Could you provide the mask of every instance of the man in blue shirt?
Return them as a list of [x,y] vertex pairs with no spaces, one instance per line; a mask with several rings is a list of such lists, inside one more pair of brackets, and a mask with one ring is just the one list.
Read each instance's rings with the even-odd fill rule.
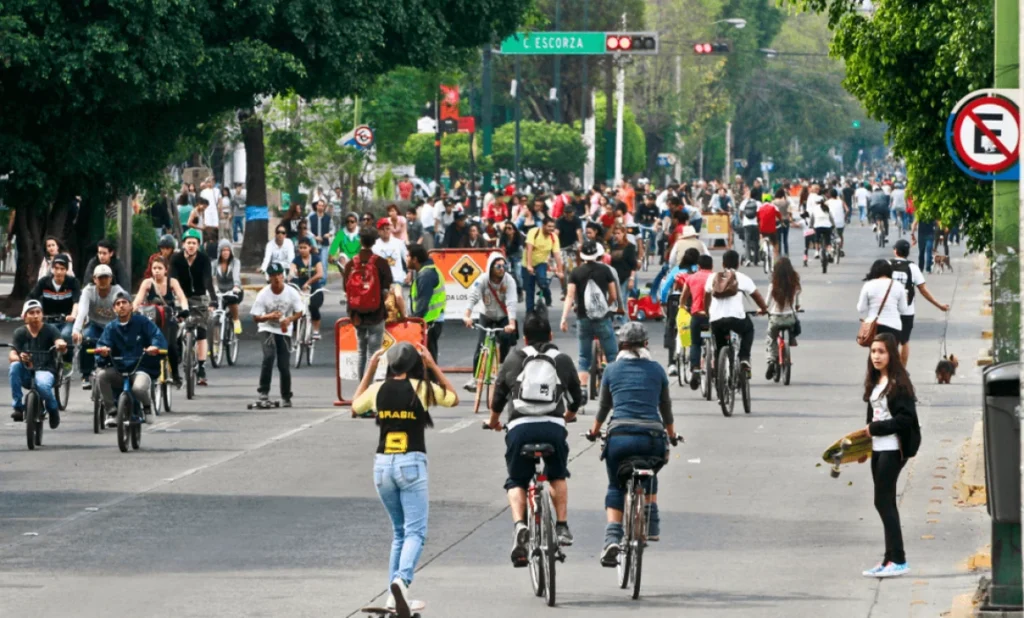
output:
[[105,425],[109,428],[117,427],[114,388],[122,383],[124,374],[133,371],[139,362],[139,370],[134,376],[131,383],[132,392],[143,407],[144,415],[148,416],[151,409],[151,379],[160,375],[159,363],[156,358],[142,359],[144,354],[153,357],[169,346],[159,328],[146,317],[133,313],[132,300],[128,293],[122,290],[115,293],[114,310],[117,318],[106,325],[95,350],[99,367],[104,367],[99,376],[99,388],[107,415]]

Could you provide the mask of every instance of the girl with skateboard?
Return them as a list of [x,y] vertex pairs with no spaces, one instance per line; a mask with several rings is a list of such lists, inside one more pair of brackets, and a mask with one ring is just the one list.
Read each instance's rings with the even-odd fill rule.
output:
[[459,405],[455,388],[439,368],[426,348],[399,341],[386,351],[388,367],[385,382],[372,383],[384,350],[374,353],[354,397],[353,410],[357,415],[375,410],[380,431],[374,466],[374,479],[377,490],[393,524],[393,537],[389,565],[389,597],[385,606],[400,618],[410,618],[414,604],[407,593],[426,538],[428,514],[428,471],[425,444],[425,428],[433,425],[428,409],[435,405],[450,407]]
[[908,459],[916,454],[921,440],[916,408],[916,395],[908,374],[900,359],[896,339],[891,333],[882,333],[875,336],[871,344],[863,397],[867,407],[867,426],[864,431],[872,438],[871,470],[874,484],[874,503],[884,526],[885,552],[882,562],[870,569],[863,572],[864,576],[882,578],[900,576],[910,572],[904,551],[901,527],[897,504],[897,483],[899,475]]

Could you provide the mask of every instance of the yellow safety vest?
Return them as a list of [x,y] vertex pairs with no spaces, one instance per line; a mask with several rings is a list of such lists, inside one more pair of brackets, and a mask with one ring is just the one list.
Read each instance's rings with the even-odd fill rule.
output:
[[[425,269],[431,268],[438,274],[438,282],[431,296],[427,312],[423,319],[428,324],[432,323],[443,317],[446,305],[446,292],[444,278],[440,270],[432,264],[422,266],[420,273]],[[414,279],[411,290],[412,302],[418,297],[417,290],[418,274]]]

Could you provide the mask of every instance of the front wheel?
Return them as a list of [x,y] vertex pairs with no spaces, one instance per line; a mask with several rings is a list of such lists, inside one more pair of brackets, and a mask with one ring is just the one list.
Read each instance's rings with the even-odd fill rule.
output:
[[[558,551],[558,541],[554,531],[552,520],[553,512],[549,511],[552,507],[549,501],[542,522],[542,533],[543,537],[542,544],[544,548],[543,564],[545,579],[545,599],[548,606],[553,607],[556,602],[556,562]],[[547,493],[544,498],[547,499]]]
[[[476,385],[476,391],[474,397],[474,414],[479,413],[481,402],[484,401],[486,407],[486,402],[483,391],[484,391],[485,377],[489,371],[489,362],[490,358],[488,349],[485,349],[481,351],[475,375]],[[489,393],[489,384],[488,386],[488,395]]]
[[703,358],[703,365],[701,375],[701,391],[702,395],[706,401],[711,401],[712,397],[712,393],[713,375],[712,370],[713,364],[712,359],[713,357],[711,345],[706,343],[702,346]]
[[209,357],[214,368],[218,368],[222,366],[224,361],[223,324],[221,320],[215,320],[210,327],[208,340],[210,349]]
[[185,376],[186,396],[189,401],[195,397],[196,379],[196,366],[194,346],[194,341],[190,335],[185,341],[185,355],[182,364],[185,370]]
[[141,436],[141,424],[137,423],[132,423],[129,428],[130,430],[131,446],[132,450],[137,450],[140,448]]
[[29,391],[24,400],[24,421],[26,432],[27,445],[29,450],[34,450],[36,446],[41,445],[42,431],[42,410],[39,395],[34,391]]
[[60,358],[58,370],[55,382],[56,386],[55,390],[55,394],[58,404],[59,410],[62,411],[66,410],[69,401],[71,382],[71,374],[70,370],[66,369],[64,365],[63,359]]
[[231,330],[226,335],[225,343],[226,351],[226,357],[228,364],[233,366],[237,361],[238,351],[238,336]]
[[677,373],[677,379],[679,386],[683,386],[688,385],[689,379],[689,349],[679,345],[677,339],[676,346],[675,361]]
[[538,515],[534,512],[529,514],[530,527],[529,554],[529,568],[532,587],[536,597],[544,597],[546,588],[545,584],[544,569],[542,565],[543,555],[541,551],[541,526],[538,520]]
[[163,403],[161,395],[159,391],[161,384],[157,382],[151,382],[151,399],[153,412],[156,416],[160,416],[163,411]]
[[741,366],[738,377],[740,384],[740,389],[742,398],[742,402],[745,414],[751,414],[751,403],[750,380],[749,376],[746,375],[746,371]]
[[117,414],[117,443],[119,448],[122,453],[126,453],[128,450],[129,434],[132,428],[129,426],[132,410],[132,404],[130,396],[126,393],[122,393],[118,401]]
[[94,434],[99,434],[103,427],[104,420],[103,415],[103,407],[98,399],[98,395],[95,391],[97,387],[94,384],[93,401],[94,406],[93,413],[93,426]]
[[730,348],[727,346],[720,349],[717,362],[716,369],[717,378],[716,383],[718,394],[719,403],[724,416],[728,417],[732,416],[735,400],[735,393],[732,382],[734,369],[730,352]]
[[790,385],[791,377],[791,371],[792,365],[790,348],[787,344],[784,351],[783,376],[784,385]]
[[305,317],[298,321],[296,328],[296,336],[294,342],[294,352],[295,356],[294,361],[294,366],[297,370],[301,365],[305,349],[307,345],[306,336],[306,330],[307,330]]

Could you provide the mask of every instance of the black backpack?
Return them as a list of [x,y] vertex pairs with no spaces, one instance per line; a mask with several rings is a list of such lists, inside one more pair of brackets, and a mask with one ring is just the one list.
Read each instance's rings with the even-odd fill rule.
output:
[[[913,305],[916,292],[916,288],[913,283],[911,267],[909,261],[904,259],[891,259],[890,262],[893,272],[893,279],[902,282],[906,290],[907,296],[907,305]],[[897,273],[903,274],[898,278]]]
[[758,205],[757,201],[751,198],[747,200],[743,208],[743,214],[747,219],[751,219],[756,218],[758,211]]

